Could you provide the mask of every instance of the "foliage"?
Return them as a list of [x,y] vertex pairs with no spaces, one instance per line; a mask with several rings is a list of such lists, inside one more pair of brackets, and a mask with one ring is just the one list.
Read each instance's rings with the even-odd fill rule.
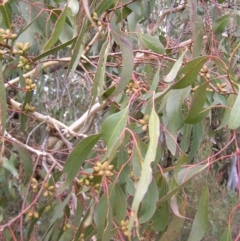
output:
[[236,224],[239,204],[235,193],[222,193],[223,187],[218,186],[222,180],[219,168],[233,155],[239,155],[238,129],[240,125],[239,110],[240,95],[239,88],[240,75],[239,71],[240,7],[237,1],[183,1],[147,0],[125,0],[83,1],[71,0],[21,1],[0,1],[0,128],[1,139],[0,168],[0,236],[2,240],[112,240],[180,240],[214,240],[238,240]]

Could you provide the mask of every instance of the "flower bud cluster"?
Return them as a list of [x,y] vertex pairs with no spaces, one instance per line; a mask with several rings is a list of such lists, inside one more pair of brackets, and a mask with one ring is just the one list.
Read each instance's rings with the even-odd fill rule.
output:
[[35,111],[35,107],[30,105],[30,104],[27,103],[25,106],[24,110],[28,112],[34,112]]
[[128,234],[127,228],[129,221],[130,220],[124,220],[126,221],[122,220],[121,223],[121,228],[124,234],[124,235],[128,236],[129,232]]
[[96,164],[93,168],[95,173],[96,173],[101,176],[112,176],[115,174],[112,171],[114,167],[113,165],[109,165],[107,161],[106,161],[102,163],[100,162],[96,162]]
[[26,88],[25,86],[27,92],[28,91],[32,91],[36,88],[36,84],[32,82],[34,81],[33,80],[29,78],[26,78],[25,80]]
[[43,195],[44,197],[53,196],[54,192],[54,188],[55,188],[52,184],[50,187],[48,183],[45,183],[44,186],[45,191],[44,191]]
[[137,92],[140,88],[140,81],[136,81],[134,82],[130,82],[127,86],[126,94],[132,94],[133,92]]
[[145,115],[142,120],[141,118],[139,121],[139,122],[142,126],[142,130],[145,131],[146,131],[149,123],[149,115]]

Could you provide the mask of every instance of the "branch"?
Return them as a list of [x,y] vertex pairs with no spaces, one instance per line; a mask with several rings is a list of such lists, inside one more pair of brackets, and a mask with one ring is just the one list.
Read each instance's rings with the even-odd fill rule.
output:
[[156,25],[155,23],[152,29],[150,29],[149,34],[154,35],[158,28],[160,24],[168,14],[177,12],[182,10],[185,9],[186,5],[186,0],[184,3],[175,8],[172,8],[162,11],[162,14],[156,23]]

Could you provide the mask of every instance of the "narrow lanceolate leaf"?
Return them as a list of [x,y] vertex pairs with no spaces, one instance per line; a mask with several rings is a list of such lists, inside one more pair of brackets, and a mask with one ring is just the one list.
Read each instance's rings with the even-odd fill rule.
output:
[[108,9],[112,7],[113,7],[116,2],[116,0],[106,0],[102,1],[99,1],[99,3],[96,8],[96,13],[100,16],[102,14]]
[[154,101],[152,104],[153,108],[150,114],[149,127],[149,146],[144,160],[142,165],[142,169],[139,181],[133,201],[132,206],[132,210],[133,214],[130,219],[128,228],[129,232],[131,231],[133,224],[134,221],[137,216],[139,207],[147,191],[152,180],[152,173],[151,164],[155,159],[157,151],[158,141],[160,131],[159,130],[159,119],[157,113],[155,112],[154,105]]
[[146,194],[143,199],[141,207],[139,214],[139,224],[147,222],[153,215],[156,210],[156,202],[158,201],[159,195],[158,188],[154,179],[153,179],[150,185]]
[[73,52],[72,57],[71,55],[71,60],[69,64],[68,71],[68,75],[71,71],[75,70],[78,64],[81,57],[86,43],[87,37],[87,36],[86,32],[88,23],[88,19],[86,17],[83,19],[83,23],[79,33],[78,32],[78,36],[72,52]]
[[24,172],[24,184],[26,185],[29,181],[32,175],[33,168],[32,161],[30,153],[21,147],[17,145],[15,146],[17,150],[21,160],[23,164]]
[[64,201],[60,203],[59,201],[59,204],[57,203],[54,209],[54,213],[53,213],[49,223],[49,227],[48,225],[47,229],[43,235],[42,240],[50,240],[47,238],[45,238],[50,236],[49,233],[50,232],[52,232],[52,230],[54,227],[55,221],[56,223],[58,219],[62,218],[64,214],[64,210],[69,201],[69,200],[71,196],[71,194],[69,194],[65,199]]
[[[171,221],[168,226],[166,233],[165,231],[164,233],[159,241],[172,241],[176,240],[177,236],[178,238],[183,228],[184,223],[185,219],[178,216],[174,214],[173,213]],[[185,209],[187,205],[185,200],[179,208],[179,211],[181,216],[185,216]]]
[[240,85],[238,85],[238,89],[239,89],[238,95],[236,100],[231,111],[230,118],[228,124],[228,125],[230,129],[235,129],[239,127],[240,125],[240,108],[239,110],[240,102]]
[[182,128],[182,127],[184,123],[182,115],[182,104],[185,99],[188,95],[190,91],[190,88],[183,88],[185,89],[176,90],[172,90],[170,91],[166,106],[167,121],[166,126],[168,132],[165,132],[166,139],[166,143],[169,150],[172,154],[173,155],[175,155],[176,149],[176,141],[178,134],[179,129]]
[[123,91],[126,87],[126,86],[129,82],[132,76],[133,69],[134,65],[134,60],[133,55],[132,46],[129,41],[125,38],[121,36],[114,34],[112,34],[113,37],[116,42],[120,47],[122,54],[122,70],[120,79],[115,91],[114,94],[117,95]]
[[[186,123],[190,124],[194,124],[199,122],[202,120],[202,116],[201,114],[203,110],[203,107],[206,101],[206,91],[207,83],[205,83],[203,84],[197,88],[198,89],[194,92],[190,107],[188,114],[185,120]],[[209,112],[204,112],[207,113]]]
[[217,35],[215,36],[219,36],[219,34],[221,35],[222,33],[228,25],[230,20],[231,15],[227,14],[228,15],[225,15],[221,17],[214,22],[213,27],[214,33]]
[[221,237],[220,241],[232,241],[231,233],[231,229],[229,225],[227,229],[226,229]]
[[2,18],[0,18],[0,26],[6,29],[10,29],[11,31],[12,27],[11,25],[12,19],[12,13],[11,8],[8,2],[6,1],[5,3],[1,3],[0,6],[0,16],[1,14]]
[[167,82],[172,82],[176,77],[178,73],[178,72],[182,65],[183,59],[184,56],[187,51],[187,48],[181,55],[179,58],[174,64],[172,68],[169,73],[165,76],[164,81]]
[[106,194],[103,194],[98,203],[95,210],[94,215],[94,220],[96,227],[97,233],[97,237],[98,235],[99,240],[102,240],[102,235],[103,237],[105,226],[106,228],[107,221],[107,217],[109,210],[109,203]]
[[178,74],[180,77],[180,79],[169,88],[173,89],[179,89],[184,88],[192,84],[196,81],[197,76],[204,63],[207,61],[208,57],[206,56],[200,56],[202,57],[198,57],[190,61],[182,68],[180,70]]
[[192,228],[188,241],[198,241],[202,240],[203,237],[207,230],[208,224],[208,208],[209,196],[208,185],[206,185],[201,195],[197,210],[197,212],[193,222]]
[[18,178],[19,176],[17,171],[12,161],[11,163],[6,157],[2,157],[2,163],[3,167],[11,173],[14,177]]
[[121,136],[127,123],[128,114],[129,110],[129,106],[127,106],[121,111],[117,113],[112,115],[105,119],[102,125],[101,133],[103,139],[107,145],[107,151],[105,155],[105,157],[109,159],[109,156],[112,152],[114,150],[116,151],[120,143],[119,141],[121,140]]
[[81,166],[86,159],[88,155],[100,137],[102,135],[98,134],[96,134],[87,137],[78,144],[75,147],[67,159],[63,169],[63,172],[67,174],[67,177],[65,181],[59,190],[59,193],[61,193],[68,187],[69,187],[72,181],[75,177],[80,169]]
[[192,31],[194,43],[193,41],[193,57],[199,56],[201,54],[203,37],[203,21],[202,17],[198,15],[197,10],[197,0],[191,0],[189,1],[190,17],[191,29]]
[[100,50],[99,60],[95,77],[93,81],[93,86],[91,92],[92,102],[93,104],[97,95],[99,96],[102,95],[103,91],[103,87],[105,74],[106,65],[107,55],[109,50],[110,44],[109,46],[109,41],[106,41],[103,45],[101,51]]
[[7,115],[7,108],[6,91],[4,86],[4,82],[2,68],[2,63],[0,60],[0,134],[4,135],[5,130]]
[[150,34],[138,34],[139,39],[144,46],[150,49],[154,52],[156,53],[163,54],[165,52],[164,47],[157,37],[149,35]]
[[225,108],[224,114],[222,119],[221,121],[221,125],[215,130],[218,130],[226,126],[229,122],[230,117],[231,115],[231,111],[234,104],[236,100],[237,96],[235,95],[229,95],[228,99],[227,97],[227,102],[226,104],[227,108]]
[[56,23],[54,27],[51,35],[49,40],[47,42],[43,48],[43,51],[41,52],[44,52],[48,50],[57,42],[60,35],[62,31],[62,29],[64,26],[65,21],[67,12],[67,5],[64,10],[62,12],[58,18]]

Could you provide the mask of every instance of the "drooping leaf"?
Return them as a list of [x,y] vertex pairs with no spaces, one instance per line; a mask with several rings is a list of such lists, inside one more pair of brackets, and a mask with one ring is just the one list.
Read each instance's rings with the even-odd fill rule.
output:
[[203,28],[204,30],[203,22],[203,18],[197,14],[197,0],[191,0],[189,1],[190,17],[191,29],[193,36],[193,57],[196,57],[200,55],[202,50],[203,34]]
[[178,178],[177,183],[178,181],[178,186],[172,190],[170,191],[165,195],[161,198],[160,197],[159,203],[161,203],[170,200],[171,197],[185,186],[192,178],[196,176],[208,167],[208,165],[199,165],[199,166],[184,168],[178,173]]
[[77,37],[75,37],[65,43],[44,52],[33,58],[33,61],[36,61],[48,56],[59,51],[60,50],[68,46],[76,41]]
[[94,103],[97,95],[99,96],[103,94],[103,89],[105,74],[106,64],[107,56],[109,49],[110,45],[108,39],[103,45],[101,50],[100,53],[99,58],[96,75],[95,76],[93,82],[93,86],[91,91],[92,103]]
[[194,219],[191,231],[189,236],[188,241],[201,241],[205,234],[207,230],[208,224],[208,210],[209,204],[208,206],[209,199],[209,195],[208,186],[207,183],[201,195],[197,209],[197,212]]
[[125,220],[127,209],[127,203],[125,195],[123,191],[119,185],[115,184],[110,187],[110,192],[109,190],[110,196],[110,201],[114,218],[119,225],[120,225],[121,221],[124,220]]
[[72,51],[73,55],[72,53],[71,59],[69,63],[68,71],[68,75],[71,71],[75,70],[78,64],[84,50],[85,45],[87,40],[86,32],[88,24],[88,20],[86,17],[83,19],[83,23],[82,25],[79,33],[78,34],[77,39]]
[[218,130],[226,126],[229,122],[229,121],[231,114],[232,108],[236,100],[237,96],[235,95],[229,95],[229,98],[228,96],[226,105],[227,107],[225,109],[223,117],[221,121],[221,122],[220,126],[215,130]]
[[192,144],[190,148],[189,156],[189,160],[191,161],[193,157],[194,157],[197,152],[200,145],[202,141],[203,133],[203,127],[202,123],[198,123],[194,125],[193,124],[192,133]]
[[12,21],[12,12],[8,2],[4,2],[6,3],[1,3],[0,6],[0,13],[2,16],[1,20],[0,18],[0,23],[1,27],[5,28],[6,29],[10,29],[11,31],[12,27],[11,25]]
[[181,68],[183,60],[184,55],[186,54],[187,50],[185,50],[181,55],[179,58],[174,64],[172,68],[169,73],[165,76],[164,81],[168,83],[174,81],[174,80],[176,77],[178,73],[180,68]]
[[148,190],[143,199],[141,207],[139,214],[139,224],[147,222],[153,215],[156,209],[156,203],[159,197],[158,189],[156,183],[154,179],[152,179],[152,181],[150,185],[149,186]]
[[207,61],[208,57],[206,56],[202,56],[191,60],[185,66],[181,68],[178,74],[180,77],[180,79],[169,88],[172,89],[179,89],[184,88],[192,84],[196,81],[197,76],[204,63]]
[[149,137],[150,139],[148,149],[142,165],[142,169],[141,174],[137,188],[134,197],[132,204],[132,210],[133,214],[130,219],[129,222],[128,228],[129,232],[131,231],[133,223],[137,215],[138,210],[141,203],[145,195],[152,180],[152,173],[151,164],[155,159],[157,151],[158,141],[160,131],[159,128],[159,119],[157,113],[155,112],[154,105],[154,101],[152,104],[152,109],[150,114],[149,125]]
[[96,12],[98,15],[99,16],[100,16],[108,9],[113,7],[116,2],[116,0],[106,0],[99,2],[99,3],[96,8]]
[[[166,231],[163,235],[159,241],[174,241],[179,236],[184,224],[185,219],[178,216],[174,214],[173,215],[173,216],[170,223],[169,223],[168,227]],[[179,208],[179,213],[180,211],[181,216],[185,216],[186,201],[183,201],[183,202]]]
[[69,194],[65,199],[63,202],[57,201],[56,200],[57,204],[55,206],[53,213],[53,215],[50,220],[49,224],[45,232],[42,237],[44,241],[48,241],[50,237],[53,230],[54,225],[59,219],[63,217],[65,208],[68,203],[71,196],[71,194]]
[[139,39],[144,46],[152,50],[153,52],[161,54],[164,54],[165,50],[164,47],[157,37],[149,35],[150,34],[142,34],[138,33],[137,36],[138,34]]
[[98,203],[95,210],[94,215],[94,221],[96,226],[97,234],[98,238],[102,240],[102,238],[104,234],[104,230],[106,226],[108,220],[107,219],[108,212],[109,208],[111,208],[107,198],[106,194],[103,194]]
[[11,173],[14,177],[19,178],[19,176],[18,172],[13,163],[14,162],[10,162],[6,157],[2,157],[2,163],[3,167]]
[[219,38],[220,37],[222,33],[228,25],[230,20],[230,15],[226,14],[228,15],[225,15],[221,17],[215,21],[214,21],[213,25],[213,29],[215,34],[218,40]]
[[232,241],[231,232],[231,230],[229,226],[227,229],[226,227],[226,229],[221,237],[220,241]]
[[182,111],[182,104],[185,99],[189,93],[190,92],[190,88],[184,88],[186,89],[175,90],[171,90],[168,97],[166,105],[166,111],[167,123],[165,123],[167,131],[168,132],[165,132],[166,139],[166,143],[169,150],[172,154],[173,155],[175,155],[176,151],[177,138],[179,129],[182,128],[183,124],[184,124],[183,120]]
[[240,113],[239,109],[240,103],[240,85],[238,85],[238,87],[239,91],[235,102],[232,108],[229,121],[228,124],[229,128],[231,129],[235,129],[239,127],[240,125]]
[[63,172],[67,174],[67,178],[59,189],[59,193],[61,193],[68,187],[69,187],[73,179],[74,179],[83,163],[94,146],[101,136],[100,134],[96,134],[87,137],[75,146],[71,153],[67,159],[63,169]]
[[26,150],[21,147],[17,145],[16,146],[16,147],[18,151],[20,157],[23,164],[24,172],[24,184],[26,185],[29,181],[32,175],[33,168],[32,161],[30,154]]
[[[198,87],[196,91],[194,92],[190,107],[188,114],[185,120],[185,123],[192,124],[194,124],[200,122],[204,117],[204,115],[200,115],[203,110],[204,110],[203,107],[206,101],[206,91],[207,83],[203,83],[202,85]],[[206,115],[209,112],[205,111]]]
[[103,139],[107,145],[107,151],[104,158],[108,158],[108,162],[109,160],[110,162],[116,153],[116,151],[120,144],[121,136],[122,135],[127,123],[129,109],[129,105],[121,111],[115,114],[113,114],[105,119],[102,125],[101,133]]
[[43,48],[42,52],[44,52],[48,50],[57,42],[60,35],[65,22],[67,12],[67,8],[66,6],[60,15],[57,19],[56,23],[54,27],[50,38],[47,42]]
[[114,95],[117,95],[123,91],[126,87],[130,80],[131,79],[134,65],[134,60],[133,55],[132,46],[129,41],[125,38],[119,35],[113,33],[112,35],[115,41],[120,47],[122,55],[122,65],[123,63],[120,79],[117,86],[115,92],[114,90]]
[[0,131],[1,129],[0,134],[2,134],[3,135],[5,131],[7,116],[7,103],[6,90],[4,86],[4,81],[2,69],[2,63],[0,60]]

